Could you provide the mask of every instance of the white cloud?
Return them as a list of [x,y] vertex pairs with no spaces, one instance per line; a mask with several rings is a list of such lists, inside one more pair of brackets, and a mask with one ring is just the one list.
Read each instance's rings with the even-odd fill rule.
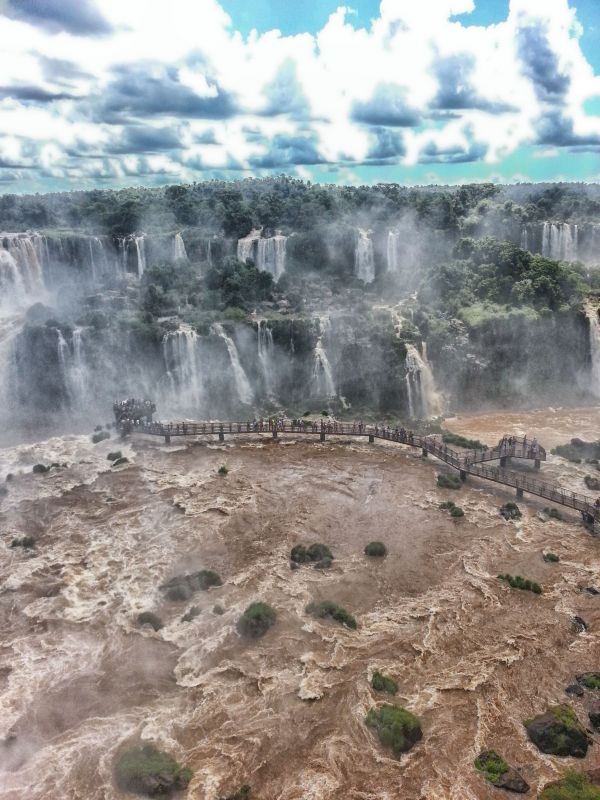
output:
[[567,0],[511,0],[508,19],[487,27],[464,25],[453,16],[473,11],[478,0],[382,0],[379,15],[368,27],[360,27],[353,12],[341,5],[319,32],[284,37],[278,30],[243,38],[216,0],[95,0],[103,35],[83,35],[73,26],[54,28],[0,15],[0,161],[19,164],[35,157],[45,175],[72,174],[116,180],[133,174],[136,167],[151,174],[198,178],[204,170],[269,166],[299,171],[318,161],[357,166],[371,158],[374,140],[401,143],[384,150],[388,163],[407,164],[472,161],[497,163],[522,146],[540,143],[541,154],[560,152],[559,148],[600,141],[600,119],[584,112],[584,101],[600,94],[600,81],[580,49],[581,26]]

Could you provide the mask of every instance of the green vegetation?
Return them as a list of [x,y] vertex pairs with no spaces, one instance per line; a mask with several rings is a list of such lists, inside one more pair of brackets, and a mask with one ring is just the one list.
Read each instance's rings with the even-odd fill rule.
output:
[[248,785],[244,785],[233,794],[221,799],[222,800],[249,800],[251,793],[251,787]]
[[262,602],[255,602],[250,605],[238,621],[237,626],[238,632],[243,636],[251,638],[258,638],[264,635],[275,622],[277,617],[275,610],[267,604]]
[[398,755],[408,751],[422,738],[422,731],[419,719],[404,708],[390,704],[384,705],[370,709],[366,718],[366,725],[375,730],[381,743],[392,750],[394,754]]
[[378,671],[375,671],[372,676],[371,685],[374,690],[387,693],[394,696],[398,690],[398,685],[394,680],[384,675]]
[[144,745],[126,751],[117,757],[114,768],[115,781],[118,788],[123,791],[160,798],[169,798],[173,793],[187,788],[193,774],[190,769],[181,767],[175,760],[152,745]]
[[524,722],[530,740],[544,753],[560,756],[571,756],[579,758],[585,757],[589,744],[588,736],[572,708],[566,705],[556,705],[548,708],[546,712]]
[[513,588],[532,592],[536,594],[542,594],[542,589],[539,584],[528,579],[525,579],[518,575],[516,577],[509,574],[499,574],[498,578],[506,582]]
[[312,561],[320,561],[325,558],[333,559],[333,555],[330,550],[329,547],[321,543],[314,543],[308,547],[306,554],[308,559]]
[[328,546],[321,543],[315,543],[307,547],[304,545],[300,544],[293,547],[290,554],[290,558],[292,565],[297,564],[313,563],[316,568],[327,569],[331,567],[334,558]]
[[539,795],[539,800],[600,800],[600,787],[591,783],[589,779],[584,773],[580,773],[573,771],[568,771],[560,781],[551,784],[545,787]]
[[31,536],[26,536],[20,539],[13,539],[10,546],[12,548],[21,547],[24,549],[33,549],[36,544],[35,538]]
[[545,562],[550,563],[558,563],[560,560],[559,556],[553,553],[549,552],[543,554],[543,558]]
[[122,458],[122,453],[120,450],[118,451],[111,452],[107,454],[107,460],[114,461],[116,461]]
[[437,486],[440,488],[447,489],[458,490],[462,488],[462,483],[459,477],[443,473],[439,473],[437,477]]
[[502,776],[509,770],[509,766],[496,751],[490,750],[482,753],[475,759],[474,764],[475,768],[482,773],[487,780],[492,784],[496,784]]
[[207,591],[213,587],[218,587],[222,585],[222,579],[217,573],[211,570],[201,570],[195,573],[175,576],[159,587],[166,593],[167,599],[175,602],[187,600],[197,591]]
[[447,501],[440,504],[439,508],[442,510],[447,510],[453,518],[460,518],[464,517],[464,512],[462,508],[458,506],[452,501]]
[[586,673],[585,675],[581,676],[580,681],[587,689],[595,691],[600,691],[600,672],[596,672],[594,673]]
[[559,521],[563,521],[563,516],[560,511],[554,508],[544,508],[544,513],[546,513],[549,518]]
[[600,478],[589,475],[585,475],[584,480],[585,486],[590,490],[595,492],[600,491]]
[[218,470],[218,474],[224,476],[228,475],[229,470],[227,466],[225,465],[221,465]]
[[33,466],[32,471],[35,474],[44,474],[50,471],[50,466],[47,466],[43,464],[37,464]]
[[100,442],[111,438],[110,432],[102,430],[92,435],[92,442],[95,444],[100,443]]
[[293,547],[291,551],[290,558],[291,561],[299,564],[304,563],[307,559],[307,550],[305,546],[300,544]]
[[331,601],[323,601],[319,603],[311,603],[307,605],[305,611],[309,614],[318,619],[326,618],[330,618],[349,628],[353,629],[357,629],[357,623],[354,617],[347,612],[343,607],[339,606]]
[[562,457],[574,463],[582,463],[583,460],[587,460],[594,464],[600,457],[600,441],[596,442],[586,442],[578,438],[572,438],[569,444],[560,445],[552,449],[551,453]]
[[225,610],[222,605],[216,604],[213,608],[212,610],[214,614],[220,616],[224,614]]
[[376,557],[384,557],[387,553],[387,549],[385,545],[381,542],[374,541],[366,545],[364,551],[367,556]]
[[486,445],[478,440],[469,439],[461,435],[448,432],[443,432],[442,437],[443,442],[446,444],[471,450],[483,450],[488,449]]

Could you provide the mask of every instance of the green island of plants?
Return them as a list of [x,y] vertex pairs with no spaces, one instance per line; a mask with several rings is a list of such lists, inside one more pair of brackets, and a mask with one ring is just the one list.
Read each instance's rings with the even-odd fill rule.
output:
[[462,488],[462,482],[458,476],[441,473],[437,475],[437,486],[440,488],[447,489],[458,490]]
[[587,732],[580,722],[573,709],[567,705],[550,706],[543,714],[524,721],[528,736],[541,752],[552,755],[566,757],[585,758],[590,742]]
[[587,673],[579,677],[580,683],[586,688],[592,691],[600,691],[600,672],[590,672],[592,673]]
[[448,511],[453,518],[459,518],[464,517],[464,510],[460,507],[456,505],[453,501],[447,501],[440,504],[439,509]]
[[376,557],[383,557],[387,555],[387,548],[382,542],[374,541],[366,545],[364,551],[367,556]]
[[539,800],[600,800],[600,787],[591,783],[589,779],[585,774],[574,771],[568,771],[560,781],[551,784],[545,787],[539,795]]
[[488,446],[478,440],[469,439],[461,435],[448,432],[443,432],[442,439],[445,444],[451,445],[471,450],[486,450]]
[[307,547],[302,544],[297,545],[292,548],[290,555],[291,564],[301,564],[312,563],[316,568],[326,569],[331,567],[334,557],[327,545],[320,543],[314,543]]
[[160,586],[160,589],[165,592],[167,599],[174,602],[187,600],[197,591],[208,591],[210,588],[222,586],[222,579],[217,573],[211,570],[201,570],[191,574],[175,576]]
[[236,626],[238,631],[242,636],[250,638],[258,638],[264,635],[275,622],[277,617],[276,611],[270,606],[263,602],[255,602],[249,605],[238,621]]
[[395,695],[398,691],[398,685],[394,680],[384,675],[378,671],[374,671],[371,681],[371,686],[375,691],[384,692],[391,695]]
[[496,784],[502,776],[509,770],[509,766],[496,751],[490,750],[482,753],[475,759],[474,764],[475,768],[484,775],[484,776],[491,784]]
[[311,603],[307,605],[305,611],[312,616],[318,619],[330,618],[343,625],[354,630],[357,628],[357,623],[354,617],[342,607],[331,601],[323,601],[319,603]]
[[513,588],[532,592],[538,595],[542,593],[542,589],[539,584],[528,579],[524,579],[521,575],[513,576],[507,573],[508,574],[499,574],[497,578],[507,583]]
[[560,560],[559,556],[553,553],[549,552],[543,554],[543,560],[548,563],[558,563]]
[[221,465],[218,470],[218,474],[222,476],[226,476],[228,474],[229,470],[227,466],[225,465]]
[[365,720],[367,726],[375,730],[382,745],[390,748],[395,755],[399,755],[408,751],[422,738],[422,731],[420,719],[402,707],[390,704],[386,704],[370,709]]
[[550,518],[559,521],[563,521],[564,518],[561,512],[554,508],[544,508],[544,513]]
[[183,790],[188,786],[193,774],[189,768],[182,767],[172,758],[152,745],[145,745],[124,751],[116,760],[114,767],[114,773],[116,786],[123,791],[160,798],[167,798],[176,792]]

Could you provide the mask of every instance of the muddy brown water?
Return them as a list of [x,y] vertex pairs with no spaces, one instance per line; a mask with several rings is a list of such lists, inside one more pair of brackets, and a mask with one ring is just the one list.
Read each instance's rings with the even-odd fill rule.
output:
[[[195,771],[187,796],[196,800],[216,800],[248,782],[258,800],[492,800],[500,792],[486,786],[471,764],[481,749],[493,747],[519,768],[535,790],[576,761],[543,756],[528,741],[521,721],[557,702],[570,702],[585,722],[590,698],[570,700],[563,691],[577,673],[600,668],[600,599],[580,590],[600,584],[600,544],[569,511],[564,522],[541,521],[536,515],[545,503],[525,497],[521,522],[504,522],[497,509],[513,492],[472,478],[459,493],[436,488],[436,473],[448,468],[412,449],[391,444],[330,440],[323,444],[291,437],[273,443],[267,436],[217,445],[137,442],[126,449],[132,464],[111,471],[105,458],[112,442],[92,446],[86,436],[1,452],[3,469],[16,472],[49,451],[71,465],[47,476],[18,475],[0,509],[0,738],[0,800],[111,800],[124,797],[111,784],[114,754],[129,741],[151,740]],[[533,434],[549,447],[574,435],[597,439],[599,410],[546,411],[462,417],[447,423],[452,430],[492,442],[506,432]],[[376,668],[394,678],[400,686],[396,700],[422,718],[424,740],[400,760],[390,757],[363,723],[369,707],[387,698],[372,691],[368,679]],[[172,575],[201,568],[215,569],[225,584],[184,603],[166,603],[158,586]],[[240,640],[234,623],[253,600],[265,600],[277,610],[278,621],[262,640]],[[326,542],[336,556],[332,570],[289,569],[289,551],[296,543]],[[357,632],[313,619],[303,612],[307,602],[332,599],[357,617]],[[585,470],[551,457],[542,474],[582,492]],[[519,573],[542,584],[543,596],[512,590],[497,579],[497,572]],[[155,611],[165,624],[159,632],[135,626],[138,612]],[[362,549],[371,540],[384,540],[390,554],[384,559],[368,559]],[[9,547],[13,538],[33,532],[38,542],[33,553]],[[465,519],[455,521],[437,507],[447,498],[464,507]],[[594,743],[583,766],[600,767],[599,747]],[[574,614],[585,618],[589,631],[578,635],[571,625]],[[202,608],[194,622],[180,621],[191,604]],[[560,555],[560,564],[545,564],[545,550]],[[231,470],[225,478],[216,474],[224,462]]]

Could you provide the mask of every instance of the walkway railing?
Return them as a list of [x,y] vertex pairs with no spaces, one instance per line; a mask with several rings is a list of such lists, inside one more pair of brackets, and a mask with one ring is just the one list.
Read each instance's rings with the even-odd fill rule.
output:
[[[222,442],[226,435],[269,434],[275,439],[281,434],[318,435],[323,442],[329,436],[368,437],[372,443],[376,438],[421,449],[424,456],[430,454],[459,471],[464,480],[468,474],[515,488],[519,497],[525,492],[545,498],[552,502],[578,510],[593,520],[600,522],[600,510],[593,499],[581,494],[567,491],[555,485],[532,479],[524,475],[504,469],[506,459],[513,457],[533,460],[538,469],[542,460],[546,460],[546,450],[531,440],[513,438],[513,444],[485,450],[459,451],[448,447],[437,435],[420,436],[402,428],[393,429],[376,425],[366,425],[361,422],[345,423],[325,421],[280,421],[275,423],[265,420],[254,422],[186,422],[168,423],[125,420],[118,426],[124,434],[133,433],[163,437],[168,444],[172,437],[217,435]],[[494,460],[500,460],[501,467],[489,467],[482,464]]]

